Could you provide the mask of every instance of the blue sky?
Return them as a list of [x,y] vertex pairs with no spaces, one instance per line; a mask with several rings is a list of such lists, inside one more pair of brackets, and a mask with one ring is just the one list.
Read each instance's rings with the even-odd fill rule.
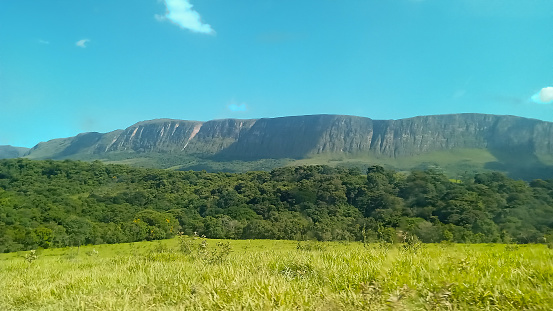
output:
[[312,114],[348,114],[380,119],[395,119],[421,115],[471,112],[516,115],[553,121],[553,1],[549,0],[260,0],[2,0],[0,7],[0,144],[31,147],[39,142],[89,131],[105,132],[126,127],[142,120],[161,118],[200,120],[223,118],[254,118]]

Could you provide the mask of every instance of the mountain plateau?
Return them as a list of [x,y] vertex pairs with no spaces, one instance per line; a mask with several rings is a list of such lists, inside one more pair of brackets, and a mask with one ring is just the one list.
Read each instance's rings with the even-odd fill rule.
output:
[[[112,162],[180,169],[199,169],[233,171],[253,169],[266,169],[285,164],[323,164],[361,166],[373,163],[383,164],[399,169],[409,169],[430,166],[439,166],[457,176],[464,171],[485,170],[500,170],[521,178],[553,178],[553,123],[513,116],[477,114],[453,114],[447,115],[421,116],[396,120],[375,120],[363,117],[338,115],[315,115],[254,119],[223,119],[204,122],[169,119],[159,119],[139,122],[123,130],[117,130],[107,133],[83,133],[74,137],[55,139],[40,143],[25,153],[25,157],[35,159],[62,159],[101,160]],[[13,151],[0,153],[16,157],[22,155]]]

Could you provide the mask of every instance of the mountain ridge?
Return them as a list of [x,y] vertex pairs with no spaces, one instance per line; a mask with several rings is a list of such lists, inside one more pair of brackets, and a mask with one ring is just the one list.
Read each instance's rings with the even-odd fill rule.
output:
[[[432,153],[456,150],[481,150],[490,154],[500,162],[496,167],[515,164],[519,166],[526,162],[547,167],[553,163],[553,123],[515,116],[467,113],[423,116],[392,120],[377,120],[358,116],[326,114],[253,119],[221,119],[206,121],[195,121],[172,119],[157,119],[138,122],[126,128],[105,133],[89,132],[66,138],[61,138],[39,143],[28,151],[24,156],[33,159],[110,159],[124,155],[127,159],[147,157],[153,154],[162,154],[166,157],[180,158],[187,157],[207,159],[215,162],[234,161],[258,161],[270,159],[289,159],[293,161],[332,155],[364,157],[368,159],[392,159],[419,156]],[[178,160],[169,161],[178,166]]]
[[9,158],[15,158],[23,156],[31,149],[29,148],[21,147],[17,147],[9,145],[0,145],[0,159]]

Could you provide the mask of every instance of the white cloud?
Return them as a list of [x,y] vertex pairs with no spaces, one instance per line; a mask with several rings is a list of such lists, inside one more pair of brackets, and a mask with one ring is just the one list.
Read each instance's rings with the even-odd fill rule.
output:
[[540,92],[540,98],[542,102],[549,102],[553,101],[553,87],[544,87]]
[[86,48],[86,44],[91,41],[88,39],[83,39],[81,40],[80,40],[76,42],[76,46],[83,48]]
[[165,15],[155,15],[155,18],[160,21],[168,20],[182,28],[187,29],[194,32],[208,34],[214,34],[215,32],[210,25],[202,22],[199,13],[192,9],[193,5],[187,0],[163,0],[166,7],[166,11]]
[[226,107],[230,110],[234,112],[242,112],[247,111],[247,107],[245,103],[240,104],[232,103]]
[[46,45],[50,44],[50,42],[46,40],[39,39],[38,42],[41,44],[45,44]]
[[531,97],[531,99],[534,103],[541,104],[553,104],[553,87],[544,87],[537,93]]

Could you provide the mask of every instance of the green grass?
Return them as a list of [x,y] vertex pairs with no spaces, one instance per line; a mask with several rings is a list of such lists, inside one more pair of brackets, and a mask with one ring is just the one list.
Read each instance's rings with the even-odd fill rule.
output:
[[232,251],[228,254],[223,244],[217,246],[218,240],[207,240],[207,248],[200,247],[201,240],[188,239],[183,243],[185,252],[180,251],[179,238],[158,242],[148,242],[114,245],[101,245],[42,251],[34,261],[25,260],[26,253],[0,254],[0,310],[466,310],[553,310],[553,250],[541,245],[396,245],[381,244],[300,242],[260,240],[244,241],[229,241]]
[[377,164],[400,171],[408,171],[417,168],[423,169],[434,166],[440,167],[449,176],[458,176],[466,172],[470,173],[480,171],[486,171],[486,164],[498,161],[497,158],[488,151],[483,149],[457,149],[453,150],[438,151],[409,156],[403,156],[392,158],[370,154],[356,154],[352,155],[334,154],[329,154],[313,155],[305,159],[297,160],[288,165],[307,165],[322,164],[334,166],[351,166],[364,167]]
[[[99,155],[90,153],[84,153],[71,157],[72,159],[87,161],[99,160],[106,163],[176,170],[205,170],[209,172],[242,172],[258,170],[266,171],[283,166],[316,165],[324,165],[361,168],[363,170],[372,165],[381,165],[387,168],[402,171],[409,171],[415,169],[425,169],[431,167],[439,167],[447,176],[458,179],[463,176],[486,171],[499,171],[505,173],[513,178],[530,180],[537,178],[548,179],[553,172],[553,156],[542,154],[512,154],[508,152],[493,152],[483,149],[469,149],[465,148],[430,152],[409,156],[401,156],[392,158],[372,153],[362,153],[354,154],[334,153],[312,154],[303,159],[287,159],[230,160],[214,157],[203,157],[191,154],[171,153],[157,153],[113,152]],[[63,149],[68,145],[68,139],[59,139],[52,143],[46,144],[33,152],[31,158],[40,158],[44,156],[43,151],[47,154],[51,151],[52,146]]]
[[212,159],[199,157],[194,155],[187,155],[171,153],[142,153],[118,152],[120,153],[103,154],[103,158],[99,158],[95,155],[82,156],[77,159],[88,161],[97,159],[105,163],[129,165],[137,167],[146,167],[175,170],[191,170],[198,171],[205,170],[209,172],[236,172],[259,171],[266,171],[283,166],[292,161],[291,159],[262,159],[249,161]]

